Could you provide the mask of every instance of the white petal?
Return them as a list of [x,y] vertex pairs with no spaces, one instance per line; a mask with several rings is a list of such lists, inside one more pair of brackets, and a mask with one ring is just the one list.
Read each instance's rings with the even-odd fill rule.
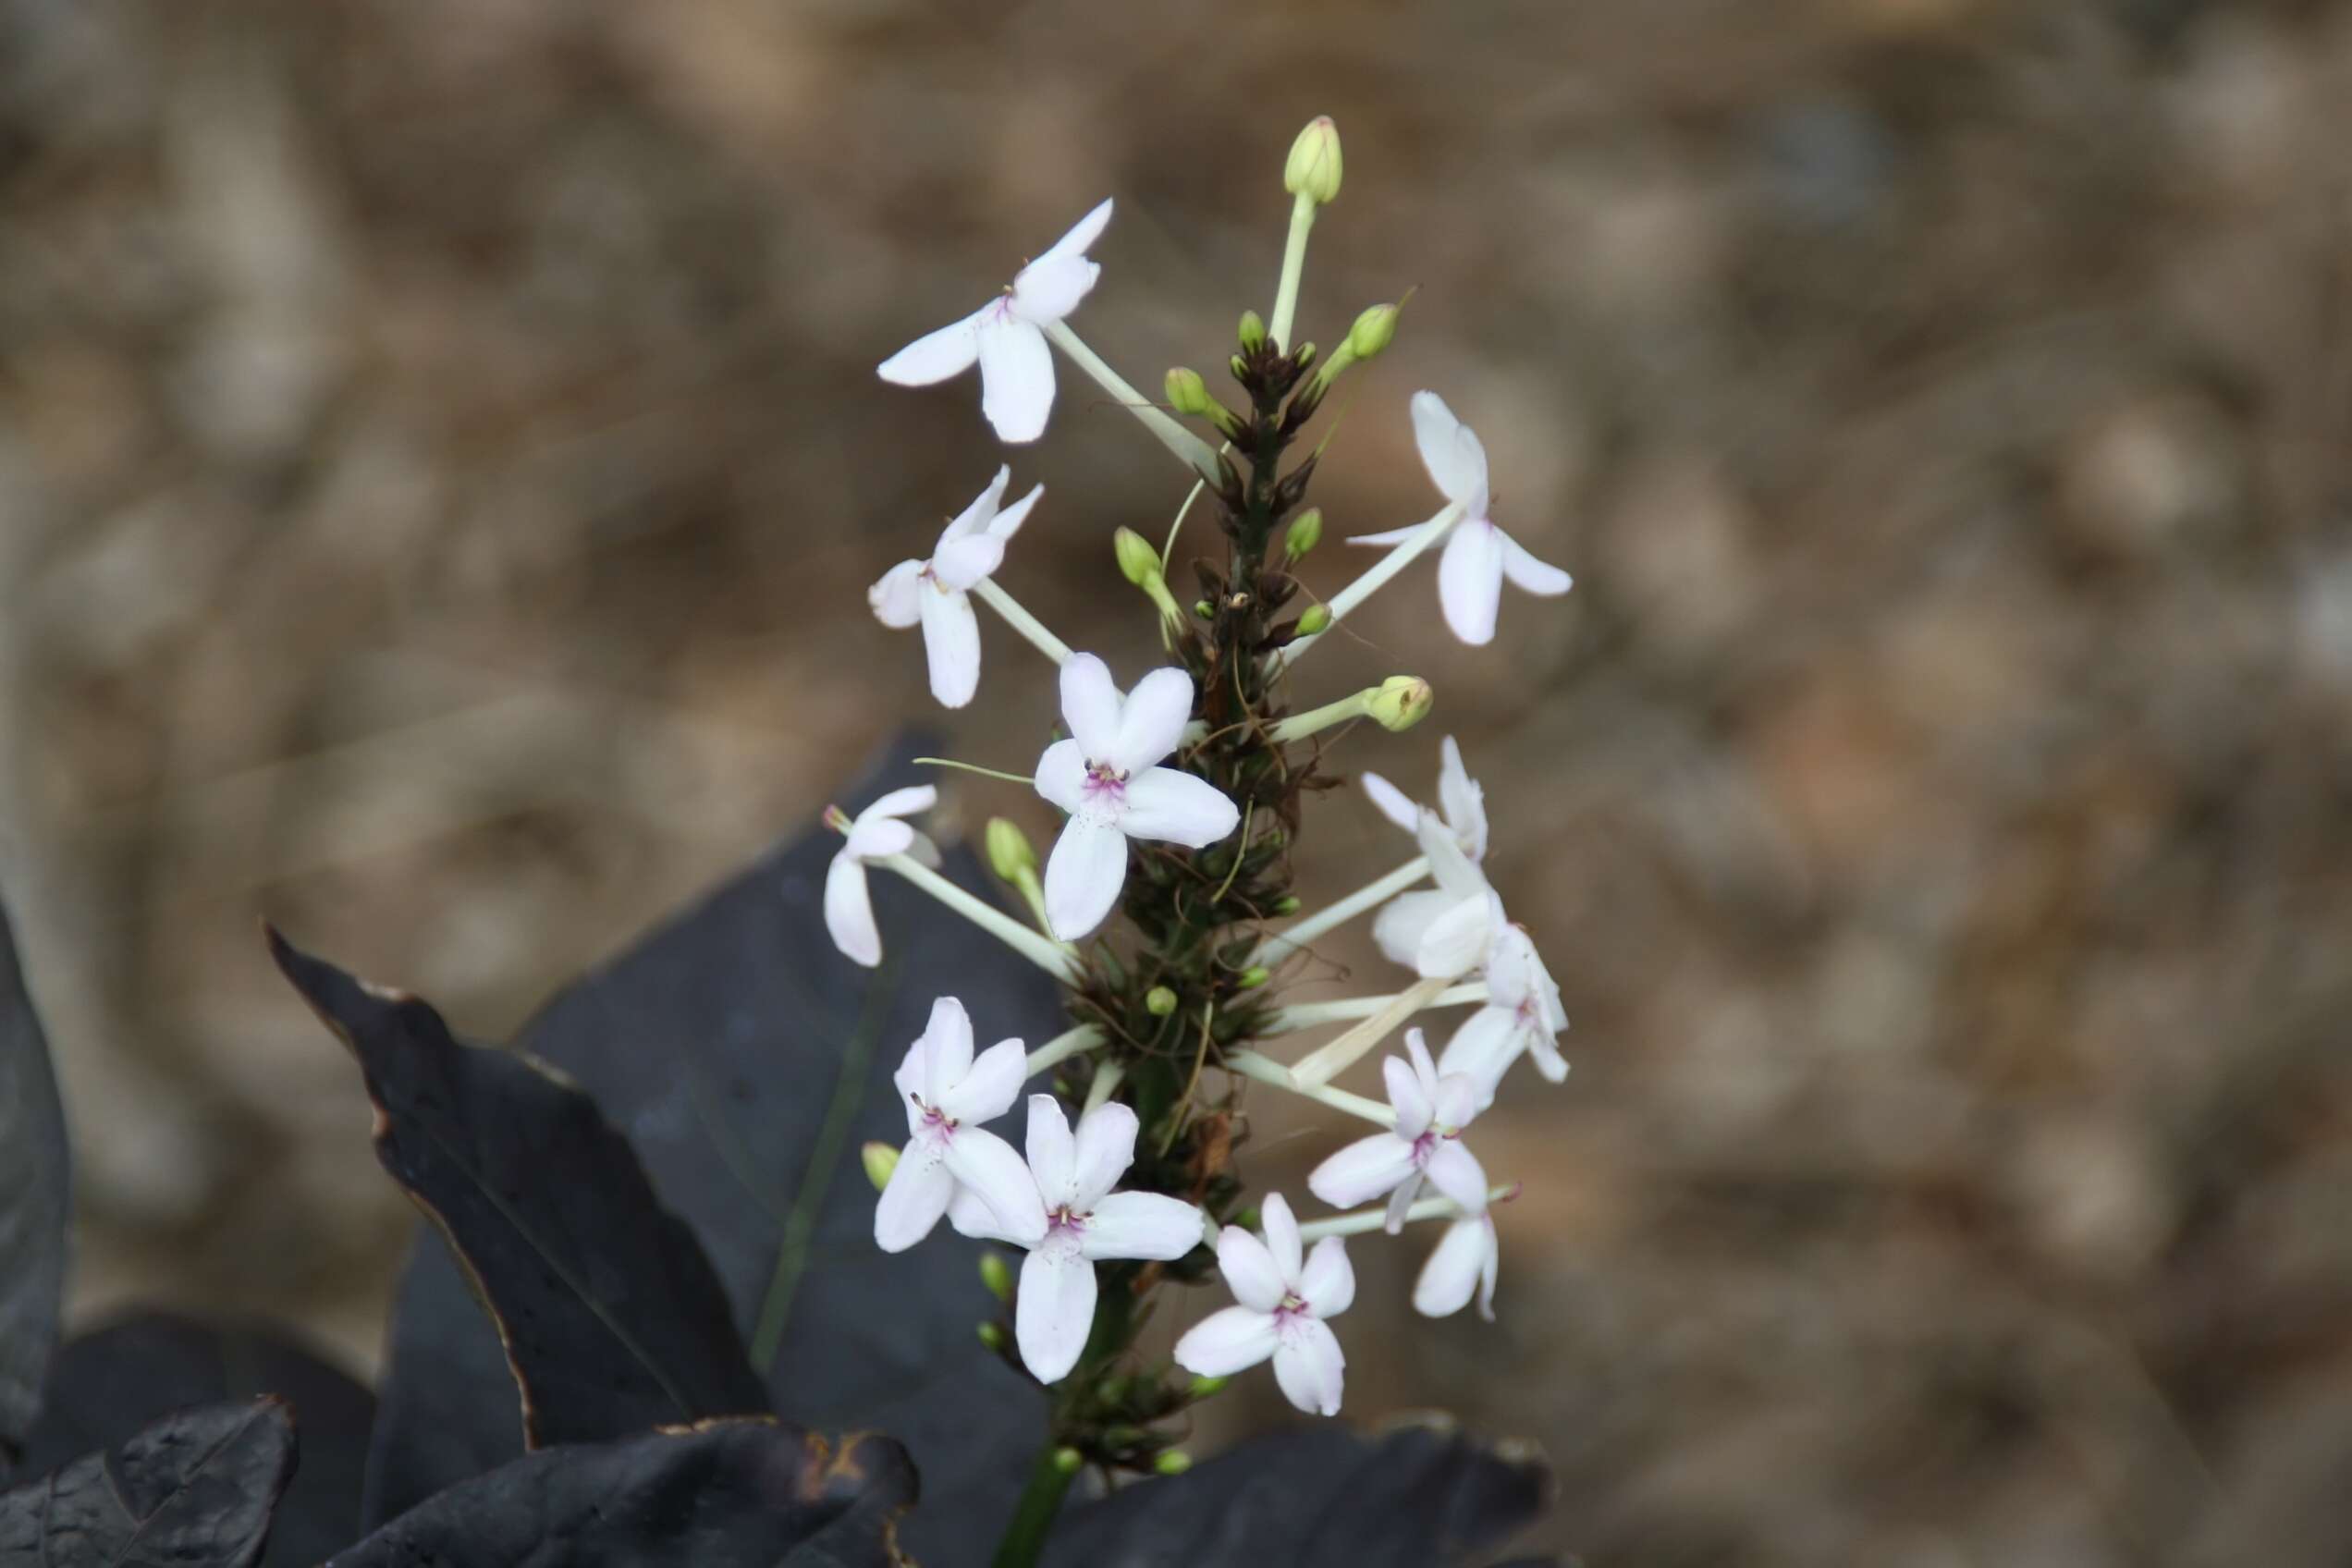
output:
[[1105,760],[1116,745],[1123,701],[1106,664],[1096,655],[1083,653],[1074,655],[1061,665],[1058,680],[1063,721],[1086,759]]
[[1191,716],[1195,689],[1192,677],[1182,669],[1165,666],[1145,675],[1125,699],[1111,751],[1096,757],[1124,774],[1133,774],[1161,761],[1177,748]]
[[1491,1251],[1491,1221],[1486,1216],[1461,1219],[1449,1225],[1417,1278],[1412,1303],[1421,1315],[1436,1317],[1452,1315],[1468,1303],[1476,1290]]
[[974,1239],[1011,1243],[1015,1239],[1005,1234],[998,1227],[995,1211],[972,1190],[958,1183],[947,1209],[947,1220],[958,1233]]
[[1438,1065],[1442,1079],[1460,1076],[1478,1086],[1480,1109],[1492,1100],[1494,1088],[1523,1046],[1514,1011],[1492,1004],[1480,1009],[1458,1026],[1441,1054]]
[[901,788],[887,792],[857,814],[858,823],[899,818],[936,807],[937,800],[937,789],[930,784]]
[[1072,1248],[1058,1245],[1033,1250],[1022,1267],[1015,1315],[1016,1341],[1025,1366],[1039,1381],[1050,1384],[1063,1378],[1077,1363],[1089,1337],[1098,1292],[1093,1264]]
[[942,858],[937,844],[925,835],[919,831],[914,832],[905,852],[912,859],[929,869],[938,870],[942,864]]
[[1296,1285],[1303,1263],[1303,1242],[1293,1213],[1286,1199],[1279,1193],[1269,1193],[1260,1205],[1261,1227],[1265,1243],[1286,1285]]
[[1299,1295],[1317,1317],[1327,1319],[1342,1314],[1352,1305],[1355,1292],[1355,1278],[1341,1238],[1334,1236],[1318,1241],[1307,1258],[1299,1280]]
[[1354,1141],[1330,1156],[1310,1173],[1307,1183],[1315,1196],[1337,1208],[1352,1207],[1390,1192],[1415,1173],[1413,1145],[1402,1137],[1383,1132]]
[[998,511],[1003,495],[1011,481],[1010,465],[1001,465],[989,484],[949,522],[940,536],[939,543],[943,546],[958,539],[969,537],[988,531]]
[[985,533],[941,542],[931,561],[934,579],[940,587],[961,594],[993,574],[1001,566],[1005,550],[1003,539]]
[[926,386],[949,379],[974,365],[978,354],[977,327],[981,315],[997,307],[993,301],[981,312],[918,338],[881,363],[876,369],[882,379],[901,386]]
[[916,1142],[907,1145],[879,1197],[876,1212],[875,1236],[877,1246],[887,1254],[905,1251],[927,1235],[945,1211],[956,1187],[956,1180],[943,1163],[937,1147]]
[[911,1133],[920,1132],[926,1113],[914,1103],[918,1099],[927,1099],[927,1075],[928,1053],[925,1039],[919,1037],[908,1048],[893,1076],[893,1084],[908,1118]]
[[1501,569],[1512,582],[1525,592],[1541,596],[1556,596],[1569,592],[1574,581],[1567,571],[1539,560],[1511,538],[1497,530],[1501,554]]
[[1488,1322],[1495,1321],[1493,1304],[1499,1275],[1499,1237],[1491,1215],[1483,1217],[1484,1243],[1484,1256],[1481,1270],[1478,1307],[1481,1317]]
[[1439,1139],[1431,1149],[1425,1169],[1428,1182],[1468,1212],[1484,1209],[1488,1183],[1480,1163],[1459,1139]]
[[1390,782],[1378,775],[1367,772],[1360,777],[1363,787],[1380,814],[1392,823],[1409,832],[1415,830],[1419,815],[1419,807]]
[[1439,589],[1442,613],[1449,627],[1460,641],[1475,647],[1490,643],[1495,635],[1502,579],[1502,556],[1500,532],[1490,523],[1469,521],[1455,529],[1447,541],[1439,562]]
[[868,589],[869,605],[878,621],[892,629],[908,629],[917,624],[921,611],[920,596],[927,588],[921,576],[926,562],[911,559],[895,566]]
[[1382,1229],[1390,1235],[1400,1234],[1407,1219],[1411,1206],[1417,1199],[1426,1182],[1417,1167],[1408,1179],[1397,1186],[1390,1194],[1382,1218]]
[[1091,1210],[1112,1189],[1132,1162],[1139,1125],[1134,1111],[1116,1102],[1100,1105],[1083,1114],[1075,1133],[1072,1201],[1080,1211]]
[[1239,1305],[1216,1311],[1181,1336],[1171,1353],[1176,1364],[1201,1377],[1226,1377],[1258,1365],[1274,1354],[1279,1341],[1275,1319],[1271,1313]]
[[932,695],[944,706],[956,709],[967,704],[974,694],[980,671],[981,654],[977,619],[964,593],[939,591],[927,585],[921,596],[921,619]]
[[1375,920],[1373,931],[1376,944],[1386,958],[1408,968],[1415,964],[1423,937],[1437,919],[1462,900],[1443,891],[1424,889],[1400,895],[1382,908]]
[[1435,392],[1420,391],[1411,398],[1411,411],[1418,450],[1434,484],[1448,499],[1463,505],[1469,518],[1483,518],[1487,508],[1488,469],[1483,447]]
[[984,1129],[968,1124],[956,1129],[944,1144],[944,1168],[994,1213],[997,1231],[1025,1245],[1034,1245],[1046,1235],[1046,1213],[1029,1167],[1006,1141]]
[[1477,967],[1485,954],[1494,925],[1489,900],[1470,899],[1460,900],[1439,916],[1426,928],[1415,957],[1415,971],[1425,978],[1457,978]]
[[1442,815],[1468,857],[1475,862],[1482,860],[1488,845],[1488,827],[1481,787],[1467,775],[1456,740],[1450,735],[1442,739],[1439,797]]
[[972,1064],[974,1035],[970,1019],[959,998],[950,996],[936,998],[919,1044],[924,1053],[924,1098],[934,1107],[968,1073]]
[[988,525],[987,533],[1000,541],[1011,539],[1018,531],[1045,492],[1045,486],[1038,483],[1023,496],[1000,511]]
[[1433,1123],[1457,1132],[1476,1120],[1489,1097],[1488,1091],[1477,1080],[1467,1074],[1458,1073],[1438,1077],[1433,1095]]
[[1491,890],[1489,883],[1447,824],[1435,815],[1424,813],[1416,828],[1416,839],[1430,863],[1431,874],[1439,889],[1456,898],[1486,897]]
[[1419,1137],[1429,1126],[1433,1110],[1432,1101],[1426,1086],[1411,1065],[1394,1057],[1383,1058],[1381,1069],[1390,1105],[1397,1116],[1395,1134],[1408,1143]]
[[1026,1075],[1026,1060],[1022,1040],[1009,1039],[996,1043],[980,1054],[962,1076],[950,1086],[943,1085],[937,1106],[942,1113],[964,1124],[986,1123],[1006,1114],[1019,1096]]
[[1523,927],[1512,925],[1497,933],[1484,970],[1491,1004],[1514,1011],[1532,999],[1540,962],[1528,935]]
[[1241,1227],[1229,1225],[1220,1231],[1216,1246],[1220,1272],[1238,1302],[1243,1306],[1268,1314],[1275,1310],[1291,1284],[1265,1243]]
[[1528,1037],[1530,1052],[1539,1072],[1550,1082],[1555,1084],[1564,1082],[1569,1072],[1569,1065],[1551,1039],[1539,1034],[1530,1034]]
[[852,825],[843,842],[842,853],[861,861],[869,862],[910,851],[916,835],[914,829],[902,820],[884,817],[872,817],[862,815]]
[[1293,1319],[1282,1335],[1272,1358],[1277,1383],[1292,1404],[1303,1412],[1328,1416],[1336,1415],[1341,1406],[1344,1358],[1336,1337],[1328,1325],[1312,1318]]
[[1022,315],[1035,322],[1057,321],[1069,314],[1091,289],[1099,275],[1099,264],[1086,259],[1086,252],[1109,221],[1114,204],[1108,199],[1088,213],[1053,246],[1023,268],[1013,280],[1014,302]]
[[1043,885],[1048,923],[1057,940],[1076,941],[1098,927],[1118,902],[1127,869],[1127,838],[1117,827],[1073,815],[1065,825],[1048,858]]
[[1052,742],[1040,756],[1033,780],[1036,791],[1049,802],[1075,816],[1083,805],[1087,770],[1082,746],[1075,739]]
[[1000,439],[1011,445],[1035,441],[1045,430],[1055,396],[1055,374],[1050,349],[1039,328],[1023,320],[991,318],[978,324],[978,354],[983,380],[983,411]]
[[1123,807],[1119,819],[1120,830],[1133,838],[1175,842],[1195,850],[1222,840],[1235,830],[1242,815],[1232,801],[1203,778],[1170,768],[1151,766],[1130,778],[1123,790]]
[[1171,1260],[1184,1256],[1203,1241],[1204,1215],[1195,1206],[1164,1194],[1137,1192],[1120,1192],[1108,1194],[1096,1202],[1079,1239],[1087,1256],[1096,1258]]
[[1434,1117],[1439,1076],[1427,1048],[1426,1035],[1422,1028],[1416,1025],[1407,1028],[1404,1035],[1408,1060],[1414,1079],[1423,1097],[1423,1101]]
[[864,865],[845,849],[828,865],[823,894],[824,914],[827,929],[837,948],[854,962],[870,969],[878,965],[882,951],[878,930],[872,909]]
[[1076,1159],[1074,1145],[1066,1115],[1052,1095],[1034,1094],[1029,1096],[1025,1152],[1038,1191],[1049,1209],[1068,1207],[1076,1195]]

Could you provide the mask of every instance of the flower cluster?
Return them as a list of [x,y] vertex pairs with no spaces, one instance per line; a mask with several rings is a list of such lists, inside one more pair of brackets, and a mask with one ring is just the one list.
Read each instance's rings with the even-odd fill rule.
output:
[[[1011,821],[989,823],[989,858],[1028,914],[1022,921],[939,876],[936,851],[905,818],[936,803],[932,790],[900,790],[832,823],[845,835],[826,887],[826,920],[842,953],[869,966],[882,956],[867,870],[890,869],[985,925],[1064,983],[1072,1027],[1033,1051],[1010,1039],[974,1056],[973,1024],[955,998],[941,998],[895,1076],[910,1128],[903,1150],[870,1149],[877,1245],[897,1252],[937,1225],[1024,1253],[1016,1283],[994,1253],[983,1273],[1011,1306],[1011,1335],[986,1324],[982,1336],[1056,1390],[1054,1453],[1161,1470],[1182,1461],[1160,1423],[1240,1371],[1270,1360],[1278,1387],[1302,1411],[1338,1412],[1346,1363],[1331,1324],[1355,1296],[1345,1237],[1444,1220],[1411,1297],[1421,1314],[1492,1313],[1500,1259],[1493,1209],[1517,1189],[1494,1186],[1465,1138],[1523,1054],[1554,1083],[1565,1076],[1560,991],[1489,878],[1486,796],[1447,737],[1432,808],[1374,773],[1361,778],[1374,809],[1414,838],[1417,854],[1359,891],[1299,919],[1288,854],[1329,747],[1356,719],[1401,731],[1429,711],[1428,684],[1399,675],[1303,713],[1288,707],[1298,663],[1337,623],[1433,547],[1444,624],[1472,647],[1493,641],[1504,582],[1538,596],[1566,593],[1569,575],[1534,557],[1495,522],[1484,446],[1435,392],[1412,394],[1410,424],[1441,507],[1424,521],[1348,541],[1385,551],[1368,572],[1317,603],[1297,573],[1321,535],[1321,512],[1302,506],[1319,455],[1282,461],[1341,374],[1388,347],[1399,308],[1365,310],[1331,354],[1291,339],[1309,230],[1341,186],[1338,136],[1323,120],[1303,131],[1285,171],[1292,220],[1271,319],[1245,312],[1230,362],[1244,406],[1219,404],[1196,372],[1170,371],[1166,407],[1148,402],[1079,339],[1069,319],[1095,288],[1113,203],[1105,200],[977,312],[915,340],[879,365],[885,381],[925,386],[979,366],[984,416],[1007,444],[1037,440],[1052,415],[1057,351],[1181,460],[1194,482],[1164,546],[1120,530],[1118,569],[1149,601],[1164,661],[1122,690],[1108,663],[1051,633],[997,582],[1009,542],[1041,503],[1042,485],[1007,507],[1008,466],[946,528],[929,557],[894,566],[869,592],[883,625],[922,629],[933,696],[951,709],[973,702],[982,670],[976,598],[1056,668],[1063,729],[1021,775],[1062,820],[1043,868]],[[1341,1213],[1302,1223],[1280,1192],[1249,1202],[1234,1162],[1245,1085],[1271,1084],[1374,1124],[1314,1169],[1307,1190]],[[1374,911],[1373,939],[1413,979],[1395,993],[1285,1005],[1280,995],[1319,937]],[[1182,1334],[1172,1356],[1191,1382],[1121,1368],[1150,1293],[1216,1272],[1234,1299]],[[1194,559],[1202,593],[1187,610],[1166,581],[1182,524],[1205,495],[1225,540],[1220,558]],[[1330,1083],[1403,1028],[1403,1053],[1384,1059],[1385,1105]],[[1042,1076],[1053,1091],[1027,1094],[1025,1158],[989,1128]],[[1284,1036],[1331,1024],[1337,1035],[1286,1062],[1268,1053]],[[1416,1015],[1468,1006],[1434,1058]],[[1203,421],[1221,442],[1213,449],[1185,421]]]

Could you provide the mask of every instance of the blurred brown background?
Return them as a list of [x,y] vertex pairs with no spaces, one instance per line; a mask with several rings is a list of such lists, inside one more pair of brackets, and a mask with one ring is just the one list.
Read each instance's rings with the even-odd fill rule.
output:
[[[865,753],[928,704],[916,640],[873,624],[863,586],[927,542],[998,462],[969,380],[925,394],[882,386],[873,362],[986,294],[1102,194],[1121,202],[1080,330],[1143,386],[1170,362],[1220,365],[1237,311],[1268,303],[1282,230],[1281,154],[1307,115],[1338,116],[1348,183],[1315,234],[1302,330],[1331,341],[1358,307],[1419,284],[1396,348],[1364,372],[1317,489],[1337,534],[1398,525],[1436,508],[1406,437],[1405,395],[1439,388],[1491,448],[1503,522],[1580,581],[1562,603],[1508,596],[1494,649],[1452,645],[1422,569],[1303,671],[1312,701],[1400,669],[1434,680],[1439,716],[1410,737],[1356,736],[1342,757],[1426,790],[1448,729],[1488,786],[1501,890],[1548,951],[1574,1021],[1565,1089],[1526,1082],[1480,1140],[1489,1168],[1530,1183],[1505,1219],[1501,1324],[1415,1322],[1401,1308],[1422,1244],[1358,1246],[1364,1302],[1348,1321],[1354,1413],[1438,1403],[1547,1444],[1563,1481],[1547,1540],[1605,1564],[2329,1564],[2352,1551],[2352,552],[2344,454],[2352,379],[2352,8],[2341,5],[1861,0],[964,6],[945,0],[0,0],[0,862],[55,1036],[81,1161],[78,1313],[136,1298],[297,1314],[366,1365],[410,1217],[372,1160],[355,1075],[263,962],[256,913],[497,1037],[572,972],[812,817]],[[1068,374],[1052,430],[1013,467],[1050,487],[1003,581],[1050,624],[1133,674],[1154,652],[1143,606],[1109,573],[1109,528],[1163,526],[1182,480],[1134,424]],[[981,708],[947,725],[959,754],[1025,770],[1051,704],[1041,664],[991,621]],[[1308,887],[1337,894],[1405,852],[1357,798],[1337,798],[1307,837]],[[1329,1127],[1260,1134],[1257,1171],[1291,1182],[1337,1138]],[[962,818],[1043,806],[985,782],[955,791]],[[1327,545],[1309,576],[1327,594],[1364,562]]]

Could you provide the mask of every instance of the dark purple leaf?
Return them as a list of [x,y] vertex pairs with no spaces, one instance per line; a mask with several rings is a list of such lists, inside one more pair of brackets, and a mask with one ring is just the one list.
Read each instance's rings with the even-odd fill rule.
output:
[[5,909],[0,909],[0,1477],[8,1475],[37,1410],[44,1366],[56,1338],[69,1209],[67,1142],[44,1036],[25,984]]
[[309,1568],[360,1537],[361,1486],[376,1401],[366,1388],[276,1332],[250,1327],[218,1327],[167,1314],[144,1313],[76,1338],[60,1349],[48,1368],[43,1415],[27,1439],[26,1468],[36,1473],[55,1468],[80,1454],[114,1447],[170,1411],[273,1395],[288,1406],[298,1439],[299,1463],[291,1484],[276,1508],[263,1568]]
[[329,1568],[523,1568],[557,1562],[569,1568],[776,1568],[806,1563],[812,1568],[889,1568],[900,1561],[893,1548],[895,1521],[917,1492],[913,1468],[898,1443],[870,1435],[846,1439],[839,1448],[799,1427],[766,1420],[727,1420],[619,1443],[552,1448],[527,1456],[434,1497],[330,1562]]
[[521,1396],[521,1429],[529,1447],[631,1436],[660,1426],[726,1415],[766,1414],[766,1390],[747,1363],[723,1288],[690,1229],[658,1202],[630,1145],[582,1091],[520,1055],[457,1044],[437,1012],[418,998],[368,986],[270,934],[279,968],[356,1056],[378,1113],[375,1140],[380,1160],[451,1241],[494,1315]]
[[83,1456],[49,1475],[0,1495],[0,1564],[40,1564],[42,1568],[244,1568],[258,1557],[271,1527],[272,1512],[292,1472],[295,1455],[291,1421],[282,1403],[267,1398],[251,1403],[213,1405],[177,1413],[150,1425],[117,1448]]

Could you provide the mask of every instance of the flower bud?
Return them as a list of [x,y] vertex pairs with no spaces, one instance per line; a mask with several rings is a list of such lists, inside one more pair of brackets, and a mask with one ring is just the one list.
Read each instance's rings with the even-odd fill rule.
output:
[[1214,619],[1214,608],[1207,599],[1195,600],[1193,607],[1195,614],[1201,620],[1209,620]]
[[1310,341],[1300,344],[1291,356],[1297,370],[1304,371],[1314,364],[1317,352],[1317,345]]
[[1173,1013],[1178,1004],[1178,998],[1172,989],[1164,986],[1151,987],[1145,996],[1145,1010],[1154,1017],[1167,1017]]
[[1272,904],[1272,913],[1278,916],[1285,916],[1296,914],[1302,906],[1301,900],[1295,895],[1285,895]]
[[1297,624],[1299,634],[1305,636],[1318,634],[1329,628],[1332,619],[1329,608],[1322,605],[1316,605],[1308,607],[1299,618]]
[[1180,1449],[1164,1450],[1154,1457],[1153,1469],[1161,1476],[1173,1476],[1182,1475],[1192,1467],[1192,1460],[1186,1452]]
[[1311,508],[1293,519],[1288,526],[1284,538],[1285,555],[1290,562],[1296,563],[1315,547],[1322,535],[1323,521],[1319,508]]
[[1369,308],[1360,313],[1352,325],[1346,340],[1346,347],[1355,360],[1370,360],[1387,348],[1394,338],[1400,309],[1396,304],[1380,304]]
[[1121,574],[1133,584],[1141,587],[1161,576],[1161,562],[1157,550],[1147,540],[1132,529],[1121,527],[1114,534],[1115,552]]
[[1007,1341],[1003,1329],[998,1324],[992,1322],[981,1322],[977,1327],[977,1335],[981,1342],[991,1351],[1002,1352],[1005,1348]]
[[1075,1448],[1065,1446],[1056,1450],[1052,1458],[1053,1468],[1059,1473],[1065,1476],[1075,1475],[1084,1463],[1083,1453]]
[[1427,682],[1418,678],[1399,676],[1389,678],[1366,701],[1366,714],[1391,732],[1409,729],[1426,717],[1433,704],[1433,693]]
[[1260,315],[1254,310],[1245,310],[1239,321],[1238,341],[1244,351],[1255,352],[1265,345],[1267,336],[1266,326]]
[[1231,1378],[1223,1376],[1194,1376],[1191,1382],[1189,1390],[1191,1398],[1197,1400],[1211,1397],[1230,1385]]
[[898,1147],[877,1141],[865,1143],[861,1150],[863,1167],[869,1181],[878,1193],[886,1187],[901,1156]]
[[1004,817],[990,817],[986,826],[985,836],[986,853],[992,870],[998,877],[1008,882],[1018,882],[1023,876],[1036,874],[1038,863],[1031,844],[1018,826]]
[[1238,987],[1245,990],[1262,987],[1270,980],[1270,970],[1264,965],[1251,967],[1243,971],[1238,978]]
[[1196,417],[1207,414],[1210,405],[1204,380],[1197,372],[1182,367],[1174,367],[1167,372],[1164,380],[1167,401],[1177,413]]
[[985,1287],[1000,1302],[1011,1300],[1013,1290],[1013,1278],[1011,1268],[1001,1254],[995,1251],[983,1252],[979,1263],[979,1273]]
[[1328,116],[1317,116],[1299,133],[1289,153],[1284,173],[1284,188],[1294,195],[1305,196],[1319,205],[1333,202],[1341,187],[1343,167],[1341,144],[1334,122]]

